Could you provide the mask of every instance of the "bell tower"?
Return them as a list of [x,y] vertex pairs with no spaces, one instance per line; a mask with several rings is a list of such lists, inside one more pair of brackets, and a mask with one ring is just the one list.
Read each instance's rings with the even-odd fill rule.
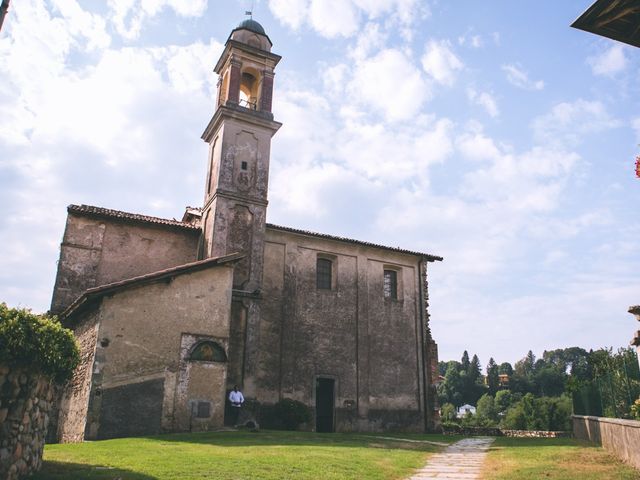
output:
[[272,118],[272,101],[274,70],[281,57],[271,52],[272,43],[261,25],[252,19],[247,19],[231,32],[214,70],[219,76],[216,110],[202,136],[203,140],[209,144],[209,159],[202,220],[204,242],[202,253],[204,258],[242,252],[246,256],[236,267],[234,277],[234,290],[247,293],[259,292],[261,288],[271,139],[281,125]]
[[281,125],[272,118],[272,101],[274,70],[281,57],[271,52],[272,43],[261,25],[252,19],[247,19],[231,32],[223,52],[214,69],[219,78],[215,112],[201,137],[209,145],[208,170],[202,215],[203,241],[200,254],[202,258],[220,256],[236,252],[244,253],[244,258],[235,264],[230,324],[227,375],[227,389],[239,384],[249,398],[255,395],[256,389],[255,381],[258,363],[257,348],[261,317],[262,289],[267,199],[271,139]]

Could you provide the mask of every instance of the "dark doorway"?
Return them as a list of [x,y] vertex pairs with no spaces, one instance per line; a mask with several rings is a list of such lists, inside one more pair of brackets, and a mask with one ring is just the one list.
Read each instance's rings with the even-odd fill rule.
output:
[[316,431],[325,433],[334,431],[334,380],[326,378],[316,378]]

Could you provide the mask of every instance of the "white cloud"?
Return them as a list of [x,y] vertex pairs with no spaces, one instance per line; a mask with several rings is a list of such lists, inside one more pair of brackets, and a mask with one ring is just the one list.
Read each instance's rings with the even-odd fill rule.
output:
[[426,46],[424,55],[422,57],[421,61],[424,71],[439,83],[450,86],[454,83],[457,72],[463,69],[463,64],[452,51],[449,41],[437,41],[431,40]]
[[387,35],[381,32],[379,24],[374,23],[368,23],[366,26],[357,37],[356,45],[347,54],[355,60],[362,60],[369,56],[374,50],[380,50],[384,45],[387,39]]
[[480,48],[484,46],[484,41],[480,35],[475,35],[468,33],[458,37],[458,44],[461,46],[468,46],[472,48]]
[[465,157],[474,160],[496,160],[501,154],[499,148],[495,145],[494,141],[481,132],[476,132],[472,133],[464,133],[456,139],[456,146]]
[[467,95],[469,99],[472,103],[480,106],[484,108],[488,115],[494,118],[498,116],[500,112],[495,99],[493,95],[487,92],[479,92],[472,88],[467,88]]
[[136,39],[140,34],[144,21],[157,15],[164,8],[170,8],[178,15],[184,17],[199,17],[203,15],[207,7],[207,0],[108,0],[111,13],[110,18],[119,34],[128,39]]
[[309,20],[314,29],[320,34],[325,37],[330,38],[341,36],[349,37],[357,31],[359,22],[358,12],[353,3],[342,0],[312,0],[309,12]]
[[507,80],[514,86],[527,90],[542,90],[544,87],[544,80],[531,80],[528,75],[519,65],[508,64],[501,67],[507,76]]
[[615,42],[611,47],[598,55],[592,56],[587,59],[587,62],[591,68],[594,75],[613,76],[625,70],[627,66],[628,62],[625,54],[626,48],[624,45]]
[[273,15],[282,23],[295,30],[299,29],[305,22],[309,11],[310,0],[269,0],[269,8]]
[[535,118],[532,123],[535,137],[540,143],[556,144],[577,145],[585,135],[596,133],[619,127],[621,123],[607,112],[606,107],[600,101],[588,101],[579,99],[574,102],[563,102],[555,105],[549,113]]
[[631,125],[632,127],[635,131],[637,139],[640,141],[640,117],[636,117],[631,121]]
[[[396,23],[406,28],[417,18],[423,17],[429,14],[428,7],[415,0],[269,0],[269,7],[273,15],[284,24],[295,30],[300,29],[303,25],[308,24],[318,33],[326,38],[349,37],[359,32],[362,20],[369,21],[382,19],[387,23]],[[405,37],[410,37],[410,32],[404,31]]]
[[386,119],[390,121],[405,120],[417,114],[423,105],[431,96],[429,85],[422,75],[405,53],[396,49],[386,49],[381,51],[375,56],[357,63],[354,67],[353,77],[348,88],[355,99],[363,106],[371,108],[384,115]]

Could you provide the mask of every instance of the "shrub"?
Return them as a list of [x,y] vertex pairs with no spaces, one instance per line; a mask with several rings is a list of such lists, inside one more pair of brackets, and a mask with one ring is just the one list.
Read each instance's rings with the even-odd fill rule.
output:
[[295,430],[303,423],[311,422],[312,417],[311,410],[304,403],[294,400],[285,398],[275,404],[273,412],[284,430]]
[[640,396],[634,403],[631,407],[631,414],[632,418],[636,420],[640,420]]
[[15,367],[23,367],[34,368],[58,383],[63,383],[71,378],[80,358],[78,346],[71,331],[62,327],[56,318],[33,314],[30,310],[10,308],[4,303],[0,303],[0,363]]
[[450,422],[456,422],[457,418],[456,409],[454,405],[450,403],[445,403],[441,408],[441,418],[443,423]]

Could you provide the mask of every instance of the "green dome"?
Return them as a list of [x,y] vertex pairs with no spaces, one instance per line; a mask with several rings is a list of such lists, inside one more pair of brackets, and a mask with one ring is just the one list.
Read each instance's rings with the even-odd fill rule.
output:
[[246,29],[253,32],[266,36],[266,33],[263,27],[256,21],[252,19],[246,19],[238,25],[237,29]]

